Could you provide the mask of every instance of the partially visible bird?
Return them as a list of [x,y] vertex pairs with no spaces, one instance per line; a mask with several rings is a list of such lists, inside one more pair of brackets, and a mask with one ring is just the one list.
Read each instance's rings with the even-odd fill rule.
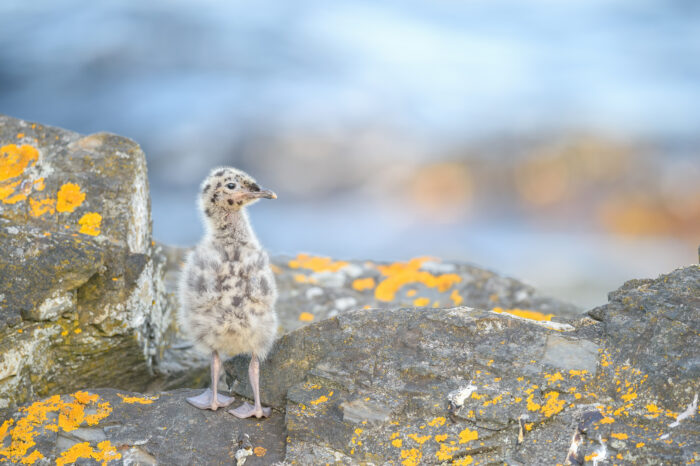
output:
[[181,304],[178,320],[180,329],[193,340],[197,348],[211,353],[211,388],[187,401],[198,408],[216,410],[231,404],[234,399],[218,393],[217,388],[221,364],[220,352],[230,356],[250,352],[249,378],[254,396],[254,406],[247,403],[228,412],[240,418],[269,416],[270,408],[261,407],[259,391],[259,364],[267,355],[275,339],[277,327],[277,319],[274,308],[277,292],[267,253],[262,248],[251,227],[245,208],[261,198],[276,199],[275,193],[262,189],[251,176],[240,170],[230,167],[213,169],[201,186],[199,204],[206,228],[205,236],[187,257],[180,280],[180,296]]

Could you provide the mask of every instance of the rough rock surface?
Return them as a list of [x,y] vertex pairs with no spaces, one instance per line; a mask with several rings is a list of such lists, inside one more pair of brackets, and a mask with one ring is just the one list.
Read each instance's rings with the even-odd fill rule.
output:
[[[611,294],[610,304],[590,312],[595,318],[584,317],[566,324],[525,318],[508,313],[470,308],[356,309],[283,335],[263,367],[261,379],[263,401],[275,408],[272,419],[239,421],[224,413],[201,412],[185,404],[186,390],[145,396],[101,390],[50,398],[19,410],[0,427],[0,459],[76,459],[78,454],[104,464],[217,464],[230,463],[240,448],[232,441],[247,433],[250,444],[248,461],[269,464],[283,458],[290,464],[545,464],[688,464],[700,460],[700,417],[698,413],[697,334],[687,333],[700,312],[700,266],[693,265],[652,280],[633,280]],[[226,362],[227,372],[236,379],[232,390],[248,396],[247,359],[239,356]],[[675,309],[674,318],[664,316]]]
[[0,427],[0,461],[16,464],[72,464],[183,465],[236,465],[236,454],[246,456],[245,465],[267,465],[283,459],[285,450],[284,416],[276,411],[268,420],[240,420],[222,410],[215,412],[198,410],[186,403],[185,398],[193,395],[193,391],[181,390],[148,396],[107,389],[97,389],[48,398],[25,406]]
[[[438,307],[447,308],[462,304],[478,308],[517,313],[545,320],[581,316],[582,310],[570,304],[541,294],[526,284],[472,265],[446,262],[431,258],[417,258],[404,262],[387,263],[364,261],[345,261],[299,253],[296,257],[276,256],[271,259],[279,293],[277,308],[280,323],[279,334],[284,334],[309,324],[353,310],[366,308],[383,309],[395,309],[399,307]],[[208,384],[208,356],[192,352],[191,344],[181,339],[175,331],[165,352],[161,367],[164,377],[154,382],[151,388],[155,390]],[[186,249],[163,247],[168,260],[166,279],[173,308],[177,306],[175,288],[179,271]],[[198,366],[200,371],[191,371]]]
[[[284,336],[262,369],[263,401],[286,411],[288,437],[287,460],[303,465],[316,462],[434,464],[449,460],[457,464],[504,462],[511,464],[581,464],[595,460],[595,464],[681,464],[700,460],[700,433],[697,322],[700,317],[700,268],[695,264],[654,280],[631,281],[611,295],[611,303],[591,313],[602,322],[586,317],[569,325],[523,319],[513,315],[469,308],[374,310],[348,312]],[[226,362],[228,370],[235,378],[234,391],[249,395],[243,356]]]
[[0,115],[0,409],[47,394],[67,391],[84,386],[107,386],[129,389],[144,389],[151,376],[151,368],[162,347],[164,334],[169,322],[162,276],[165,261],[154,249],[151,238],[151,221],[145,158],[138,145],[128,139],[104,133],[85,136]]

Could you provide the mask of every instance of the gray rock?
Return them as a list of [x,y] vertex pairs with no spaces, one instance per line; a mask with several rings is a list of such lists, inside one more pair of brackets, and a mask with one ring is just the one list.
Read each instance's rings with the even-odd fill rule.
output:
[[[351,310],[283,335],[262,367],[261,381],[263,402],[276,408],[270,420],[238,420],[225,413],[200,412],[185,403],[186,389],[147,397],[105,389],[49,398],[16,411],[0,429],[6,436],[0,454],[17,463],[38,451],[49,461],[81,452],[94,458],[113,459],[109,464],[229,464],[245,459],[246,464],[267,464],[283,460],[293,464],[527,464],[685,464],[699,459],[698,377],[686,370],[697,346],[675,347],[658,338],[648,338],[648,349],[628,345],[639,329],[630,323],[613,327],[607,322],[643,311],[644,327],[651,334],[686,339],[685,328],[659,316],[673,311],[666,303],[684,311],[676,317],[688,323],[697,320],[698,266],[690,266],[654,280],[630,282],[611,295],[611,303],[592,312],[600,321],[585,317],[566,323],[528,319],[507,313],[463,307],[449,308]],[[249,397],[246,357],[237,357],[225,362],[235,392]],[[680,358],[662,369],[654,359],[669,361],[668,347]],[[30,444],[11,442],[26,438],[28,424],[32,433]],[[256,456],[256,446],[265,448],[265,456]]]
[[58,396],[35,402],[19,409],[0,431],[0,462],[21,463],[53,464],[57,462],[82,464],[139,465],[227,465],[234,464],[236,454],[240,447],[238,439],[245,436],[249,439],[250,453],[245,462],[246,466],[267,465],[284,459],[285,445],[284,414],[276,412],[267,420],[240,420],[222,410],[215,412],[198,410],[187,403],[184,398],[192,395],[193,391],[183,390],[147,396],[108,389],[97,389]]
[[147,175],[144,156],[138,145],[128,139],[104,133],[85,136],[0,115],[0,291],[0,409],[51,393],[68,391],[79,387],[101,385],[138,390],[145,389],[157,363],[170,322],[162,276],[164,260],[152,243]]
[[[346,312],[359,309],[392,309],[418,306],[448,308],[461,304],[484,309],[517,310],[533,311],[543,318],[558,319],[580,315],[583,311],[572,305],[541,294],[523,283],[471,265],[421,258],[403,262],[388,263],[364,261],[345,261],[300,254],[296,257],[278,256],[271,259],[278,286],[279,296],[277,307],[281,335],[315,322]],[[202,386],[208,384],[208,356],[195,353],[191,345],[174,331],[161,363],[162,376],[149,387],[155,391],[186,386]],[[187,249],[163,247],[168,258],[166,277],[173,307],[179,304],[174,300],[178,273]]]

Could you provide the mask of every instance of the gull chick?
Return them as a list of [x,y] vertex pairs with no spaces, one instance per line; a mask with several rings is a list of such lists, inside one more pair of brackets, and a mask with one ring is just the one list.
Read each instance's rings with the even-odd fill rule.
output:
[[195,344],[199,349],[211,353],[211,387],[201,394],[187,399],[189,403],[201,409],[216,410],[231,404],[233,399],[216,392],[221,365],[220,353],[232,356],[243,353],[250,353],[249,378],[254,396],[254,406],[247,403],[228,412],[240,418],[270,416],[270,408],[261,407],[259,391],[259,363],[264,360],[274,341],[277,328],[277,319],[274,308],[277,292],[267,253],[262,248],[249,222],[246,207],[260,199],[277,199],[274,192],[262,189],[251,176],[240,170],[231,167],[215,168],[201,185],[199,204],[206,228],[204,237],[187,257],[180,280],[180,292],[181,306],[178,318],[180,328]]

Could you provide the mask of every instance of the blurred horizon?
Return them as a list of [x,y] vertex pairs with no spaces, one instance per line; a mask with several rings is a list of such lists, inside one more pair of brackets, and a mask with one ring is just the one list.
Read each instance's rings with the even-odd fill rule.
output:
[[278,201],[260,202],[249,210],[257,233],[271,253],[312,253],[350,259],[401,260],[427,255],[468,262],[523,280],[539,289],[587,308],[607,302],[606,294],[631,278],[650,278],[697,261],[700,227],[700,4],[692,1],[613,0],[428,2],[304,1],[292,4],[271,0],[256,3],[182,0],[88,2],[83,0],[4,1],[0,6],[0,113],[87,133],[107,131],[130,137],[142,145],[148,159],[155,240],[177,245],[193,245],[202,233],[195,202],[200,181],[214,165],[234,165],[247,171],[279,195]]

